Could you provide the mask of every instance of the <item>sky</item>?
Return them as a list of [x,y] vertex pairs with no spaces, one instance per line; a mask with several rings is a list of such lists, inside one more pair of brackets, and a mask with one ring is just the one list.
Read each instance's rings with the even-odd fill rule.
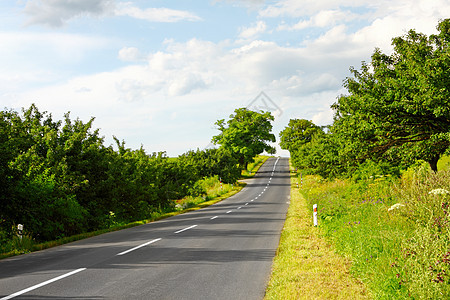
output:
[[[287,0],[275,1],[253,0],[146,0],[19,0],[0,2],[0,107],[20,111],[34,103],[40,111],[51,113],[54,119],[61,119],[68,111],[72,120],[78,118],[86,122],[95,116],[94,126],[105,139],[105,145],[113,145],[113,135],[132,149],[144,148],[148,153],[166,151],[169,156],[176,156],[188,151],[209,147],[212,136],[219,134],[214,122],[220,119],[228,120],[235,109],[245,107],[272,111],[274,116],[273,131],[279,141],[279,132],[286,127],[290,119],[309,119],[319,126],[332,124],[333,113],[330,107],[345,90],[342,82],[350,75],[350,67],[360,69],[362,61],[370,62],[370,58],[376,47],[388,55],[392,52],[391,38],[404,35],[411,29],[428,35],[435,33],[438,21],[450,16],[450,0]],[[275,144],[281,156],[289,155]]]

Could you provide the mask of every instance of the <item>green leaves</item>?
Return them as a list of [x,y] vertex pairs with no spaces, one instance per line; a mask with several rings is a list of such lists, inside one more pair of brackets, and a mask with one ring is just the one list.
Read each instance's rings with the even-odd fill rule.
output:
[[[449,86],[450,65],[448,41],[445,31],[431,38],[411,30],[406,36],[393,38],[394,53],[390,55],[383,54],[377,49],[372,56],[371,65],[363,64],[360,72],[352,70],[354,78],[347,78],[345,86],[350,95],[341,96],[333,107],[337,110],[333,126],[334,132],[348,142],[346,152],[352,153],[356,160],[393,158],[394,153],[398,160],[410,163],[417,159],[423,159],[429,162],[432,169],[436,171],[436,161],[450,147],[450,141],[442,133],[450,132],[450,99]],[[437,28],[449,28],[450,20],[443,20]]]
[[280,144],[281,148],[287,150],[291,151],[300,147],[312,141],[313,137],[318,134],[323,133],[320,127],[315,125],[310,121],[303,119],[291,119],[288,125],[280,134]]
[[52,116],[32,105],[20,115],[13,110],[0,111],[0,231],[10,232],[13,224],[24,223],[28,234],[38,240],[49,240],[88,231],[101,229],[116,224],[149,218],[153,212],[171,208],[175,199],[180,199],[189,194],[201,194],[197,182],[205,177],[220,176],[225,183],[234,183],[240,176],[237,157],[228,149],[215,149],[191,151],[177,158],[168,158],[164,152],[147,154],[143,148],[133,150],[125,147],[125,143],[114,137],[118,150],[105,146],[103,137],[99,137],[99,130],[92,130],[93,118],[86,122],[70,119],[68,112],[62,121],[53,121]]
[[275,154],[275,148],[267,143],[276,141],[275,136],[271,133],[272,127],[271,121],[275,118],[268,112],[256,112],[243,108],[235,109],[235,114],[230,115],[230,119],[225,123],[224,119],[216,121],[216,124],[221,133],[212,139],[213,143],[220,144],[222,148],[231,152],[238,160],[241,167],[246,168],[247,164],[253,161],[255,156],[265,151],[270,154]]
[[445,19],[437,27],[439,34],[429,36],[410,30],[405,36],[393,38],[394,53],[388,55],[375,48],[370,64],[363,62],[360,69],[350,68],[352,76],[345,80],[344,86],[349,93],[340,97],[331,107],[335,112],[333,124],[327,133],[318,135],[315,143],[310,143],[311,132],[317,132],[317,126],[305,120],[291,120],[288,127],[281,133],[281,147],[290,151],[295,165],[304,169],[308,172],[316,172],[326,176],[345,173],[350,176],[364,161],[371,160],[383,165],[389,164],[397,168],[404,168],[420,160],[426,160],[435,172],[439,158],[450,150],[450,19]]

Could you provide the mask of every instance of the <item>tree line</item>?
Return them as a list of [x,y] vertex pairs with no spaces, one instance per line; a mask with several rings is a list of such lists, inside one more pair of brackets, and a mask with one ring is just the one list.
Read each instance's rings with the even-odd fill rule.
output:
[[[218,176],[226,183],[234,183],[241,175],[241,169],[266,147],[260,148],[272,127],[270,121],[274,119],[269,113],[255,112],[244,109],[237,109],[226,127],[223,119],[218,129],[222,132],[214,141],[221,146],[216,149],[189,151],[175,158],[168,157],[164,152],[148,153],[142,148],[135,150],[126,147],[125,142],[114,137],[116,149],[111,145],[106,147],[98,129],[92,129],[94,118],[85,123],[79,119],[71,120],[69,113],[65,114],[63,120],[54,120],[51,114],[41,112],[34,104],[23,110],[22,114],[8,108],[0,112],[0,234],[0,242],[9,238],[14,234],[14,225],[24,224],[28,234],[40,242],[80,233],[110,227],[112,215],[119,222],[127,222],[149,218],[152,212],[173,209],[175,199],[180,199],[188,195],[198,196],[205,192],[196,182],[206,177]],[[238,138],[246,138],[248,142],[244,151],[236,145],[234,124],[238,122],[250,126],[255,122],[264,122],[266,126],[263,131],[247,131]],[[274,141],[274,136],[269,134],[270,139]],[[261,133],[266,135],[258,138]]]
[[334,111],[333,125],[321,127],[306,119],[291,119],[287,127],[280,133],[280,146],[290,151],[294,166],[301,168],[303,173],[317,174],[327,177],[346,176],[351,177],[370,170],[378,174],[396,174],[420,160],[427,161],[433,171],[437,172],[437,163],[441,156],[449,153],[450,141],[450,18],[439,22],[437,27],[438,33],[430,36],[411,30],[404,36],[391,39],[394,50],[390,55],[382,53],[378,48],[374,52],[369,63],[362,62],[361,70],[350,69],[353,76],[346,79],[344,85],[349,94],[339,96],[336,103],[331,106]]

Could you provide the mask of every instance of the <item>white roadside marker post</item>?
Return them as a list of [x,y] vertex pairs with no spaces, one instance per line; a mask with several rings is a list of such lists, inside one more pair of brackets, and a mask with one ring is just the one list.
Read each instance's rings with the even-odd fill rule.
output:
[[18,229],[18,233],[20,241],[22,241],[23,231],[23,224],[18,224],[17,229]]
[[317,211],[317,204],[314,204],[313,207],[313,218],[314,226],[318,226]]

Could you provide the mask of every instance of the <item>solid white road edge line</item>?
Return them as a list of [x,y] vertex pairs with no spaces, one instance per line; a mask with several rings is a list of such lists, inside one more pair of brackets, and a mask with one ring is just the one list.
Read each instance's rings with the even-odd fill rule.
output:
[[160,238],[158,238],[140,245],[130,249],[117,254],[117,256],[123,255],[135,250],[136,250],[140,248],[156,242],[162,239]]
[[78,269],[62,275],[46,281],[23,290],[17,292],[8,296],[1,298],[0,300],[6,300],[11,299],[28,292],[41,287],[49,284],[64,278],[75,274],[82,271],[86,270],[86,268],[81,268],[79,269]]
[[193,228],[199,226],[197,225],[193,225],[191,226],[190,226],[186,228],[176,231],[175,234],[177,234]]

